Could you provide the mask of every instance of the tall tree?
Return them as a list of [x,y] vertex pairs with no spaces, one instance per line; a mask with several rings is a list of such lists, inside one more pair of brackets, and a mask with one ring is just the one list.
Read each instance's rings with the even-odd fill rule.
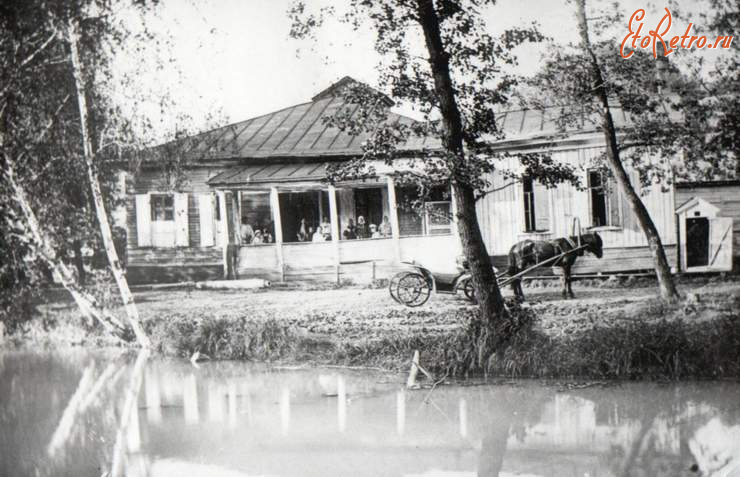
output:
[[[621,58],[619,41],[608,35],[614,24],[625,24],[621,12],[604,8],[591,20],[587,18],[585,0],[574,0],[579,40],[577,44],[556,46],[549,53],[539,73],[529,81],[528,101],[531,106],[558,111],[556,121],[567,135],[567,129],[583,127],[581,121],[591,122],[604,136],[605,150],[592,166],[604,167],[613,179],[646,238],[657,277],[660,295],[664,300],[675,301],[678,296],[660,235],[636,187],[640,185],[659,189],[670,185],[674,179],[674,171],[685,129],[676,125],[675,120],[679,115],[675,107],[676,97],[666,93],[666,77],[677,78],[675,68],[643,51],[637,51],[628,59]],[[630,118],[630,124],[617,129],[613,113],[614,108],[618,108]],[[632,183],[626,165],[639,172],[640,184]],[[595,30],[599,39],[593,41]]]
[[637,219],[646,237],[652,256],[655,270],[657,275],[661,297],[666,300],[673,301],[678,298],[678,293],[673,280],[660,235],[647,209],[632,184],[621,160],[616,128],[611,112],[605,77],[602,73],[601,65],[591,42],[585,8],[585,0],[576,0],[576,13],[581,44],[590,73],[592,94],[597,104],[600,121],[600,125],[606,141],[606,157],[609,168],[626,198],[632,212]]
[[122,333],[124,328],[91,294],[80,287],[67,264],[66,249],[71,236],[78,240],[77,222],[92,234],[90,243],[99,243],[105,249],[110,267],[126,311],[128,326],[142,346],[148,346],[148,340],[138,321],[138,314],[119,262],[112,238],[108,215],[112,203],[111,188],[116,176],[109,159],[124,163],[136,149],[132,118],[123,114],[112,98],[112,56],[131,36],[116,14],[127,7],[144,14],[150,6],[145,3],[107,0],[80,0],[72,2],[11,2],[3,5],[1,48],[2,82],[0,92],[0,118],[2,122],[2,193],[11,206],[6,209],[3,233],[17,239],[4,242],[13,247],[18,242],[29,245],[16,263],[31,267],[40,260],[72,294],[83,313],[98,319],[108,327]]
[[99,179],[94,160],[94,155],[89,127],[89,114],[84,77],[83,66],[79,51],[79,20],[75,18],[67,19],[66,38],[69,44],[69,56],[74,80],[80,119],[80,134],[82,145],[82,154],[86,168],[88,181],[103,244],[108,260],[110,269],[114,277],[131,327],[141,347],[150,347],[150,341],[140,324],[139,315],[135,302],[122,268],[114,243]]
[[[486,153],[485,141],[503,136],[496,124],[495,111],[505,105],[516,79],[504,70],[517,62],[511,50],[524,42],[541,40],[541,36],[534,27],[513,29],[498,35],[490,34],[482,11],[495,5],[493,0],[351,0],[342,12],[329,8],[309,12],[305,3],[296,0],[290,12],[293,19],[292,37],[308,38],[329,16],[358,29],[368,26],[375,32],[375,49],[381,58],[378,67],[380,89],[390,92],[388,97],[364,85],[349,85],[344,94],[353,107],[324,119],[340,128],[357,133],[364,130],[370,134],[362,157],[352,159],[330,169],[330,179],[337,180],[374,175],[378,163],[392,164],[398,157],[405,156],[407,168],[394,167],[397,184],[416,186],[422,197],[436,185],[448,185],[453,193],[459,235],[471,274],[479,309],[481,330],[504,341],[510,332],[505,330],[507,312],[481,232],[476,213],[476,202],[491,186],[488,179],[496,167],[496,158]],[[528,155],[521,158],[524,172],[548,178],[549,184],[571,173],[544,156]],[[424,118],[412,123],[390,120],[388,107],[393,104],[411,104]],[[437,138],[440,146],[427,148],[411,156],[399,148],[412,137]]]

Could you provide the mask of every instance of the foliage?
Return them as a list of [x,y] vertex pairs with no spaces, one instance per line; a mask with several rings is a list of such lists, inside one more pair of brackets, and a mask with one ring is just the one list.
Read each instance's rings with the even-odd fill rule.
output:
[[[599,62],[611,106],[620,123],[619,130],[619,153],[623,163],[638,171],[642,186],[661,185],[665,188],[677,180],[723,179],[733,175],[738,162],[737,150],[738,89],[740,85],[736,52],[720,58],[708,73],[701,51],[683,51],[664,57],[653,58],[652,51],[625,49],[632,54],[627,60],[619,55],[624,30],[612,26],[628,24],[619,4],[594,1],[588,3],[589,33],[593,38],[592,49]],[[546,54],[540,71],[526,82],[518,93],[527,107],[550,110],[562,133],[583,128],[583,120],[597,130],[600,126],[600,104],[593,94],[593,84],[588,55],[578,44],[552,44]],[[731,13],[714,1],[715,20],[710,27],[723,34],[730,32],[726,19],[733,18]],[[592,166],[605,168],[603,154]],[[689,69],[682,63],[689,60]]]
[[[380,91],[360,83],[350,83],[340,92],[351,107],[324,118],[325,122],[352,134],[369,133],[369,139],[364,145],[364,155],[329,167],[330,180],[372,177],[381,164],[391,165],[396,159],[403,157],[405,166],[394,173],[399,185],[416,186],[423,200],[434,186],[453,181],[471,186],[481,197],[490,189],[489,174],[498,167],[507,177],[516,178],[527,175],[542,179],[551,186],[562,181],[578,181],[574,171],[566,165],[556,163],[546,154],[529,154],[521,162],[522,167],[511,170],[502,168],[501,160],[509,154],[491,152],[487,146],[493,140],[503,138],[504,134],[497,126],[496,115],[506,105],[517,82],[516,76],[507,72],[518,62],[512,51],[519,44],[543,40],[535,25],[507,30],[500,35],[492,35],[481,14],[482,9],[493,7],[493,1],[440,1],[435,3],[443,43],[446,48],[456,101],[460,111],[465,152],[462,156],[444,147],[445,127],[440,119],[440,101],[426,51],[422,48],[424,41],[419,24],[418,2],[407,0],[387,0],[376,2],[352,0],[342,12],[331,6],[311,11],[303,1],[295,1],[289,13],[293,21],[290,35],[297,39],[312,38],[315,30],[331,18],[348,24],[357,30],[368,25],[377,33],[374,46],[381,59],[377,67]],[[400,121],[388,110],[393,105],[410,107],[421,114],[421,119],[413,122]],[[404,146],[415,138],[430,138],[421,149],[410,155]]]
[[[499,36],[490,34],[480,10],[493,6],[494,0],[350,0],[343,12],[324,8],[315,13],[308,12],[303,1],[296,0],[290,12],[293,22],[292,37],[305,38],[329,16],[349,24],[356,30],[367,25],[375,32],[374,48],[381,58],[377,68],[379,85],[389,96],[366,85],[349,82],[339,92],[349,104],[346,109],[326,118],[326,122],[352,134],[364,131],[370,135],[363,145],[364,154],[328,168],[329,180],[357,179],[375,175],[377,166],[389,166],[399,185],[414,185],[419,193],[418,205],[428,198],[435,185],[445,185],[455,195],[453,214],[478,304],[477,318],[487,327],[486,333],[505,330],[495,322],[505,320],[507,312],[478,223],[475,202],[490,189],[490,175],[495,169],[497,155],[486,145],[504,136],[496,121],[497,109],[505,105],[516,80],[506,69],[517,63],[512,50],[523,43],[542,40],[542,36],[534,26],[508,30]],[[575,175],[567,166],[551,168],[552,162],[537,160],[540,155],[531,155],[530,160],[508,173],[550,177],[548,183],[574,179]],[[420,121],[405,121],[389,112],[389,107],[407,103],[423,116]],[[506,336],[496,336],[498,342],[505,341]]]
[[285,359],[293,355],[297,342],[295,334],[292,328],[274,319],[260,320],[251,320],[244,317],[235,319],[220,317],[204,317],[172,316],[165,320],[150,321],[147,326],[148,332],[160,350],[188,358],[197,351],[212,359],[234,359],[258,361],[269,361]]
[[[0,137],[2,147],[0,192],[2,240],[0,251],[4,257],[0,273],[4,282],[13,283],[0,291],[4,301],[9,303],[48,280],[48,273],[37,257],[39,244],[29,239],[33,234],[33,227],[19,202],[18,189],[10,186],[10,176],[25,193],[29,206],[41,227],[40,231],[60,262],[75,264],[78,281],[83,284],[86,275],[92,275],[88,286],[100,299],[108,294],[105,274],[90,268],[95,265],[107,269],[100,231],[92,198],[83,152],[75,85],[70,62],[69,23],[76,23],[79,34],[78,46],[85,75],[83,79],[96,172],[102,188],[105,210],[111,212],[124,205],[118,174],[128,163],[135,172],[140,161],[148,134],[141,134],[154,126],[137,108],[150,99],[146,92],[128,87],[135,73],[123,74],[114,67],[114,57],[130,49],[159,58],[160,38],[147,28],[144,16],[152,13],[156,3],[125,0],[79,0],[64,2],[33,0],[25,2],[4,2],[0,8],[0,66],[2,70],[0,88]],[[166,95],[158,99],[163,110],[171,103]],[[126,88],[126,110],[118,99]],[[124,237],[120,229],[114,229],[114,236]]]

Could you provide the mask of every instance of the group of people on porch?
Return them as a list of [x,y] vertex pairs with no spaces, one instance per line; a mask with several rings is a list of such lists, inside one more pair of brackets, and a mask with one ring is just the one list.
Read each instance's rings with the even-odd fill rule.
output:
[[297,240],[300,242],[322,242],[331,240],[331,226],[326,218],[315,228],[312,226],[307,226],[305,218],[301,220],[299,230],[296,235]]
[[[348,240],[379,238],[386,238],[392,235],[390,223],[388,217],[384,215],[381,224],[368,223],[363,215],[359,215],[356,224],[353,218],[348,219],[341,233],[341,239]],[[299,229],[296,235],[297,242],[323,242],[332,240],[332,229],[328,218],[324,217],[316,226],[309,225],[305,218],[301,219]],[[242,245],[270,244],[274,242],[271,226],[252,226],[246,217],[242,217],[242,222],[239,230]]]
[[259,244],[268,244],[274,241],[271,231],[271,227],[264,226],[266,227],[257,226],[253,227],[248,222],[247,217],[242,217],[242,223],[240,227],[240,236],[242,244],[246,245],[250,244],[254,245]]
[[[391,236],[391,227],[387,216],[383,216],[383,221],[378,225],[372,223],[368,223],[363,216],[358,216],[356,225],[353,218],[349,218],[343,230],[341,235],[344,240],[364,239],[373,238],[382,238]],[[320,242],[331,241],[332,238],[331,225],[326,217],[315,228],[307,224],[306,219],[301,219],[300,226],[295,238],[300,242]]]
[[374,238],[382,238],[391,236],[391,227],[387,216],[383,216],[383,221],[378,225],[366,222],[364,216],[360,215],[357,219],[356,225],[353,218],[349,218],[342,232],[342,238],[348,240]]

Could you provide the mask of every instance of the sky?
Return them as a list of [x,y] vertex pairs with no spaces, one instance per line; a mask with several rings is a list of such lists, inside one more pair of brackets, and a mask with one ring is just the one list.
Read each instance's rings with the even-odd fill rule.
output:
[[[134,83],[127,86],[122,94],[138,94],[146,99],[138,113],[155,117],[155,129],[162,134],[169,134],[183,122],[174,118],[186,116],[189,130],[198,131],[214,126],[236,122],[310,100],[312,96],[344,76],[349,76],[372,85],[377,84],[375,68],[378,58],[373,49],[373,32],[367,29],[354,31],[348,26],[332,21],[317,30],[315,41],[289,39],[290,22],[287,12],[293,0],[162,0],[159,11],[145,21],[161,37],[170,39],[170,46],[163,46],[159,57],[168,60],[160,66],[152,53],[143,56],[137,51],[119,54],[118,69],[133,75]],[[493,31],[537,21],[543,33],[564,43],[577,40],[572,6],[564,0],[499,0],[495,7],[485,12],[488,27]],[[534,73],[541,61],[543,49],[527,45],[519,48],[520,74]],[[645,2],[638,0],[620,0],[627,16],[638,8],[645,8]],[[175,103],[161,110],[155,99],[169,95]],[[309,5],[330,4],[333,0],[306,0]],[[656,24],[661,15],[653,14],[654,21],[645,25]],[[413,111],[402,108],[399,112],[414,115]]]

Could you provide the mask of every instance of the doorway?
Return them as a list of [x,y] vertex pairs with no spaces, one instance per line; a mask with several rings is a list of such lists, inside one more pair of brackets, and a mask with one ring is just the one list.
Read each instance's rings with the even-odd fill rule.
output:
[[705,266],[709,264],[709,245],[710,230],[709,219],[705,217],[686,218],[686,258],[687,268]]
[[329,217],[329,206],[328,193],[326,190],[320,191],[312,191],[281,192],[279,195],[279,204],[282,224],[283,242],[299,242],[298,235],[301,225],[301,221],[304,220],[307,228],[306,232],[315,231],[322,222]]
[[355,202],[355,218],[363,216],[367,224],[374,224],[378,227],[382,222],[383,217],[382,196],[382,190],[379,188],[364,188],[360,189],[356,189],[354,198]]

